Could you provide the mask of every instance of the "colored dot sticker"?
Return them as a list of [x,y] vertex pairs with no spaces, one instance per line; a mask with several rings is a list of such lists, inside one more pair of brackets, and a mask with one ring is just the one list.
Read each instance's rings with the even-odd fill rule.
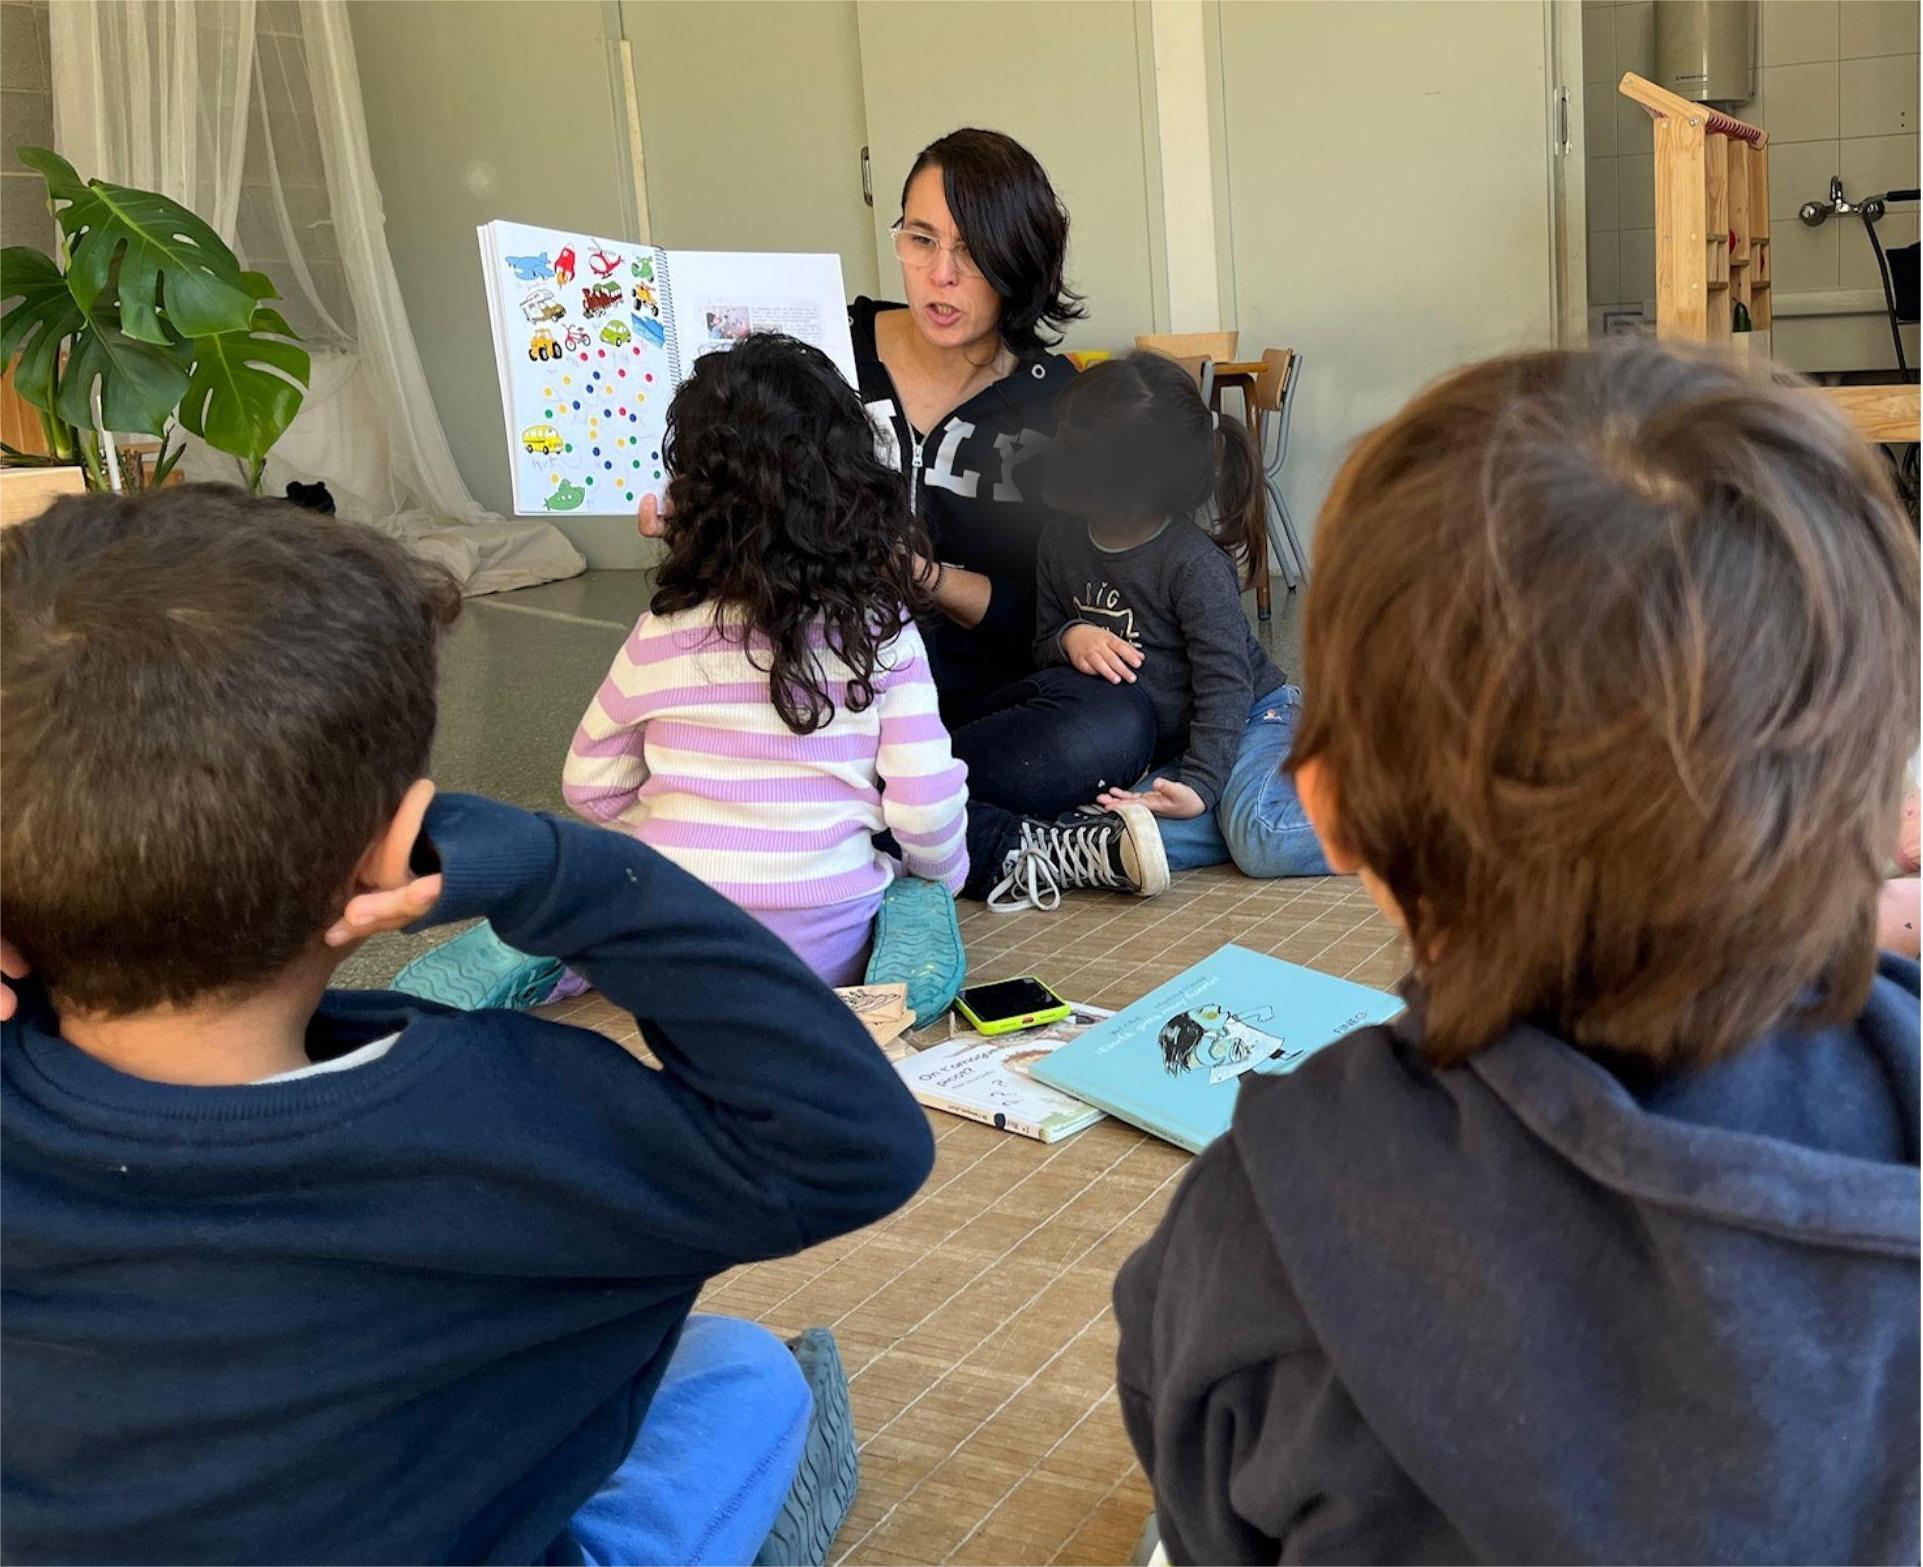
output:
[[652,373],[644,373],[644,381],[651,384],[654,380],[654,377]]
[[561,383],[565,386],[571,385],[571,376],[564,376]]
[[589,360],[589,354],[585,351],[580,354],[581,361],[585,363]]
[[611,461],[604,461],[604,469],[611,471],[613,466]]
[[640,459],[633,459],[631,462],[631,467],[637,469],[640,467]]
[[571,405],[573,409],[577,411],[580,409],[581,405],[579,399],[573,400]]
[[554,417],[552,407],[544,410],[545,417],[550,419]]
[[604,408],[603,413],[603,417],[612,417],[612,409]]
[[544,388],[543,397],[551,397],[554,395],[551,387]]
[[550,473],[550,480],[551,484],[559,484],[561,476],[556,472]]
[[654,473],[653,477],[658,480],[663,476],[661,472],[658,468]]
[[601,450],[598,446],[592,447],[592,455],[599,457],[601,454]]
[[624,438],[616,438],[615,445],[617,449],[624,447],[626,443]]
[[636,422],[638,417],[636,414],[630,413],[628,416],[629,422]]
[[585,479],[585,484],[592,486],[595,482],[595,477],[591,475],[587,475]]
[[660,452],[657,450],[651,452],[651,458],[656,461],[659,461],[660,457]]
[[571,443],[564,443],[564,451],[572,453],[573,447]]
[[599,358],[606,358],[606,351],[603,349],[596,351]]
[[625,368],[620,368],[617,373],[620,377],[625,378],[626,373]]
[[632,492],[628,492],[625,497],[626,501],[633,502],[635,498],[634,494]]

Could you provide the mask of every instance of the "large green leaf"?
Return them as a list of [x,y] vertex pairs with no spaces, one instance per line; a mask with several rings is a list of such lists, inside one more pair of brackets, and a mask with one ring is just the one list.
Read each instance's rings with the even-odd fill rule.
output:
[[[189,359],[185,346],[169,342],[158,345],[136,341],[121,331],[109,302],[86,319],[85,327],[75,336],[59,384],[57,399],[59,416],[82,429],[98,426],[119,433],[163,434],[189,381]],[[92,398],[97,383],[100,395],[100,414],[96,422]]]
[[233,253],[208,225],[177,202],[161,195],[95,180],[83,183],[70,164],[49,150],[29,147],[18,149],[19,160],[42,175],[71,248],[67,274],[70,291],[82,311],[93,317],[102,298],[118,297],[120,330],[130,339],[161,346],[170,342],[162,316],[181,334],[193,339],[245,328],[255,305]]
[[19,300],[0,317],[0,364],[11,363],[17,353],[20,357],[14,372],[14,383],[21,396],[34,407],[51,413],[60,351],[64,340],[81,328],[84,318],[56,264],[41,252],[25,246],[0,248],[0,299]]
[[[179,409],[180,424],[218,449],[254,464],[262,459],[299,412],[311,370],[310,357],[276,309],[259,302],[246,329],[198,337],[192,343],[195,360],[192,377]],[[275,296],[271,283],[260,273],[241,274],[251,296],[260,302]]]

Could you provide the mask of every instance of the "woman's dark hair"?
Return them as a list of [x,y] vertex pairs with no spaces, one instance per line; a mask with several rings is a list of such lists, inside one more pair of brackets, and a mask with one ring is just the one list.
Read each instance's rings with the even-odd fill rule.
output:
[[904,182],[901,199],[904,212],[909,184],[927,167],[940,167],[946,203],[970,255],[1003,303],[999,332],[1010,349],[1023,353],[1058,344],[1062,327],[1086,316],[1079,295],[1064,282],[1069,217],[1040,163],[1026,148],[1001,132],[963,127],[931,143],[918,154]]
[[1217,422],[1188,371],[1173,359],[1139,351],[1120,359],[1100,361],[1068,383],[1058,398],[1058,434],[1044,457],[1046,499],[1057,509],[1083,518],[1184,516],[1204,525],[1222,548],[1249,570],[1266,524],[1262,467],[1253,441],[1239,421]]
[[1159,1035],[1158,1042],[1163,1054],[1165,1068],[1169,1075],[1178,1076],[1194,1064],[1195,1055],[1205,1036],[1203,1028],[1190,1013],[1184,1012],[1167,1020]]
[[742,635],[760,634],[769,644],[771,698],[784,723],[798,735],[831,722],[837,706],[810,632],[820,624],[828,646],[852,671],[843,700],[850,711],[862,711],[875,699],[881,648],[929,601],[915,580],[915,556],[931,553],[925,533],[908,509],[905,481],[876,455],[876,430],[854,390],[820,350],[782,335],[758,332],[728,351],[706,353],[673,398],[662,449],[668,475],[667,547],[650,607],[656,614],[680,613],[711,602],[718,632],[739,616]]

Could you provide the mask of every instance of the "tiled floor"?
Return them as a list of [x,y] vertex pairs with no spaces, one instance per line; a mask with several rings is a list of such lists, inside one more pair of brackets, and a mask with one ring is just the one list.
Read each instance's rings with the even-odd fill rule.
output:
[[[862,1455],[862,1487],[834,1554],[846,1563],[1125,1563],[1151,1503],[1121,1425],[1112,1382],[1116,1332],[1108,1300],[1115,1271],[1157,1224],[1189,1157],[1114,1120],[1051,1147],[932,1111],[938,1154],[935,1172],[918,1197],[883,1224],[793,1258],[736,1270],[711,1285],[703,1308],[752,1318],[787,1336],[817,1324],[833,1327],[848,1367]],[[1057,912],[999,916],[970,904],[962,920],[972,982],[1034,972],[1073,999],[1119,1008],[1229,941],[1386,989],[1402,974],[1400,940],[1354,881],[1252,882],[1227,869],[1183,874],[1163,897],[1148,902],[1105,896],[1071,897]],[[634,1043],[632,1022],[595,997],[559,1007],[557,1015]]]
[[[1153,1230],[1188,1159],[1181,1152],[1111,1120],[1052,1147],[934,1112],[938,1166],[917,1199],[881,1225],[796,1257],[735,1271],[712,1284],[704,1306],[758,1320],[786,1335],[817,1324],[833,1327],[849,1370],[863,1458],[861,1491],[835,1552],[850,1563],[1017,1562],[1124,1563],[1151,1504],[1119,1420],[1112,1382],[1115,1330],[1108,1297],[1116,1268]],[[1228,941],[1386,988],[1401,974],[1399,942],[1354,882],[1332,880],[1254,883],[1227,869],[1185,874],[1158,900],[1072,896],[1056,913],[997,916],[970,904],[962,921],[974,981],[1034,972],[1074,999],[1118,1008]],[[560,761],[581,712],[648,593],[646,575],[602,571],[546,587],[472,601],[444,651],[441,722],[432,767],[439,785],[558,811]],[[341,984],[382,985],[413,954],[450,933],[374,940],[341,970]],[[1278,586],[1275,618],[1260,631],[1284,670],[1299,668],[1297,600]],[[638,1049],[633,1022],[593,995],[554,1010]]]

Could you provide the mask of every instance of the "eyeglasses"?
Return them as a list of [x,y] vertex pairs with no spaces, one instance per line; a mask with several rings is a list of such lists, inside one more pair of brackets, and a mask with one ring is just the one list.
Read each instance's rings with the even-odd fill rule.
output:
[[963,241],[946,246],[933,235],[920,230],[905,230],[898,221],[893,227],[893,244],[896,255],[904,266],[914,270],[930,270],[944,250],[952,256],[957,273],[963,277],[980,280],[984,275]]

